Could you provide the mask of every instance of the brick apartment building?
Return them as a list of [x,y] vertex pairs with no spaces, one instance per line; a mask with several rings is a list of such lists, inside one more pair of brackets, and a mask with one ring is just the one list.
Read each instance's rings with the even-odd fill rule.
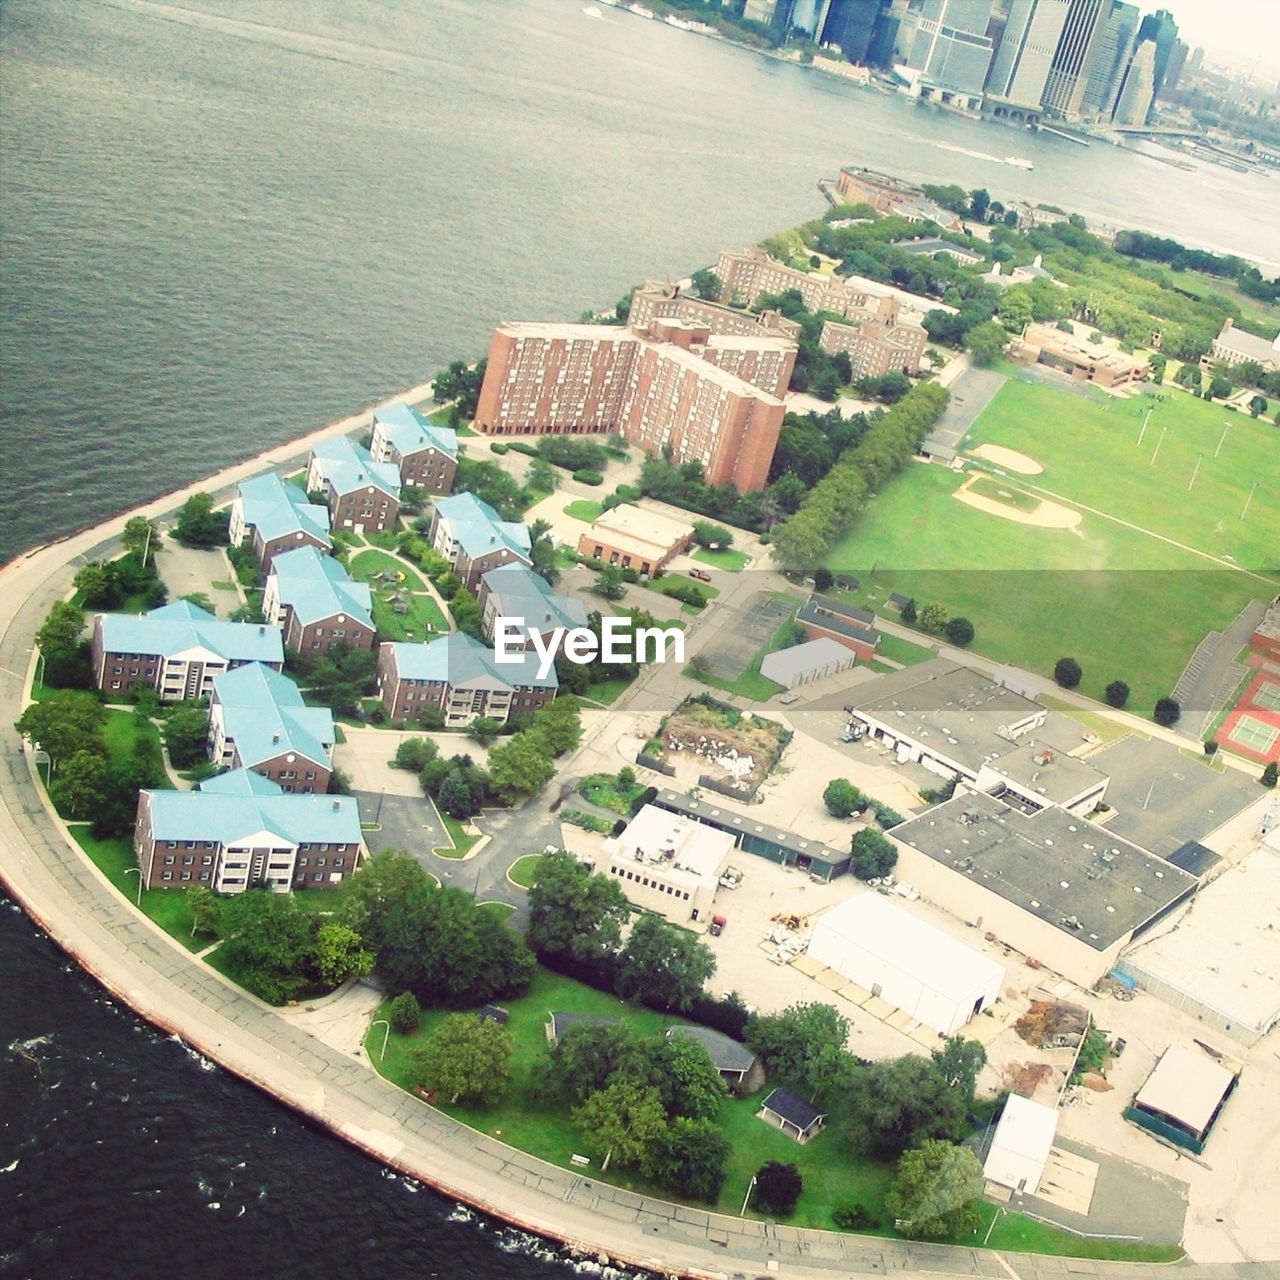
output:
[[363,848],[358,807],[355,797],[286,794],[274,782],[253,772],[238,770],[205,781],[194,791],[142,790],[139,795],[133,850],[147,888],[180,888],[203,885],[223,894],[237,894],[260,883],[281,894],[296,888],[332,888],[357,869]]
[[649,454],[669,453],[674,462],[700,461],[709,484],[732,484],[744,493],[764,486],[784,414],[782,399],[795,363],[796,344],[782,337],[714,334],[706,326],[675,319],[659,319],[645,331],[615,326],[558,324],[503,324],[494,334],[474,424],[483,433],[497,435],[617,432]]
[[808,640],[826,638],[833,640],[851,650],[862,660],[868,662],[875,658],[880,644],[881,635],[875,628],[875,615],[870,611],[836,599],[814,593],[796,615],[803,629]]
[[881,298],[873,318],[856,323],[825,322],[819,338],[819,347],[829,354],[848,353],[854,378],[881,377],[889,372],[918,373],[928,339],[927,331],[919,324],[900,322],[901,306],[896,298]]
[[390,463],[375,462],[370,452],[342,435],[318,442],[312,451],[307,474],[308,492],[324,492],[328,504],[332,529],[363,534],[395,530],[399,512],[400,481],[398,468]]
[[378,691],[388,718],[395,725],[414,720],[428,707],[443,712],[446,728],[463,727],[481,716],[505,723],[510,716],[531,714],[554,699],[559,685],[554,670],[540,678],[536,653],[524,653],[517,662],[498,662],[494,652],[466,633],[454,632],[424,643],[383,643],[379,649],[377,676]]
[[248,769],[276,783],[284,793],[322,794],[327,791],[332,771],[332,751],[337,737],[332,714],[327,707],[307,707],[295,684],[285,676],[255,662],[215,678],[210,703],[209,752],[211,761],[230,769]]
[[704,327],[713,335],[751,337],[765,335],[798,341],[802,330],[798,322],[786,318],[776,311],[768,310],[758,313],[745,311],[687,294],[678,283],[649,281],[633,291],[627,322],[634,328],[647,332],[656,321],[675,320]]
[[397,466],[402,485],[420,487],[434,494],[448,494],[452,492],[457,466],[457,440],[455,431],[432,423],[406,404],[395,404],[374,412],[370,452],[374,462],[387,463]]
[[264,571],[269,570],[275,556],[307,545],[327,554],[333,549],[329,534],[330,518],[327,508],[310,502],[298,486],[287,482],[274,472],[241,481],[230,511],[229,542],[234,546],[250,544]]
[[336,560],[308,547],[277,556],[268,575],[262,607],[267,622],[282,629],[286,648],[301,654],[327,654],[340,642],[365,651],[373,647],[375,632],[371,614],[372,602],[369,585],[352,581],[343,566]]
[[543,578],[522,563],[513,563],[488,571],[481,579],[478,601],[482,614],[484,636],[492,642],[498,617],[520,621],[525,635],[524,648],[531,647],[533,634],[548,638],[557,628],[584,627],[588,625],[588,611],[580,598],[556,594]]
[[140,684],[154,689],[162,701],[178,701],[209,696],[215,676],[247,663],[260,662],[279,671],[284,659],[281,631],[274,626],[220,621],[211,613],[183,600],[141,615],[105,614],[96,616],[91,643],[91,659],[96,686],[107,695],[118,695]]
[[429,534],[432,547],[445,558],[468,590],[478,593],[481,577],[490,570],[511,563],[530,564],[530,535],[526,526],[517,522],[503,521],[492,506],[470,493],[460,493],[436,502]]

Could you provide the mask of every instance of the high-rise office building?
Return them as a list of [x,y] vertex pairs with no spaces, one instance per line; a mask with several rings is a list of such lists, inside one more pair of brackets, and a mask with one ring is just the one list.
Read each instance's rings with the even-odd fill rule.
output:
[[1177,88],[1189,55],[1189,49],[1185,42],[1179,39],[1174,44],[1166,70],[1164,81],[1161,87],[1161,92],[1167,94]]
[[1167,10],[1162,9],[1153,14],[1148,14],[1143,17],[1138,33],[1138,41],[1153,41],[1156,47],[1154,54],[1154,92],[1158,96],[1164,84],[1175,45],[1178,41],[1178,27],[1171,13]]
[[1088,74],[1100,31],[1104,0],[1072,0],[1052,62],[1042,101],[1045,109],[1070,120],[1079,116]]
[[851,62],[866,64],[875,26],[887,0],[830,0],[821,29],[821,43],[838,46]]
[[1155,41],[1144,40],[1139,42],[1129,66],[1116,108],[1114,118],[1116,125],[1141,126],[1146,124],[1154,96],[1154,70],[1158,50]]
[[992,56],[992,42],[986,33],[991,18],[992,0],[925,0],[917,18],[907,64],[921,73],[921,81],[927,86],[980,99]]
[[1107,122],[1112,118],[1128,64],[1134,48],[1140,16],[1137,6],[1124,0],[1109,0],[1103,11],[1097,39],[1087,72],[1085,86],[1081,101],[1081,113],[1086,119]]
[[1023,106],[1039,107],[1072,0],[1012,0],[1006,25],[987,80],[987,92],[1005,100]]
[[1189,59],[1188,66],[1191,71],[1199,71],[1203,65],[1204,55],[1204,49],[1201,47],[1196,47],[1192,52]]

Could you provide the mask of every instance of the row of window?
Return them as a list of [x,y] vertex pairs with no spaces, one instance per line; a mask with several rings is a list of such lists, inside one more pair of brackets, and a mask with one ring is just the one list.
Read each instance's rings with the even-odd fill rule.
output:
[[688,900],[690,896],[689,892],[676,889],[671,885],[660,881],[654,880],[628,869],[610,866],[611,873],[619,877],[634,881],[643,887],[653,889],[683,900]]

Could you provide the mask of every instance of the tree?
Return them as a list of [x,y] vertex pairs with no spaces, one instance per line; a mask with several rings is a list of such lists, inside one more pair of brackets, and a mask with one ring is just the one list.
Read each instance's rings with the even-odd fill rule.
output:
[[361,936],[348,925],[333,921],[326,921],[318,926],[314,945],[313,964],[318,977],[326,986],[335,987],[353,977],[362,978],[371,974],[375,957],[364,948]]
[[596,592],[606,600],[620,600],[626,593],[626,585],[620,566],[609,564],[603,567],[598,574],[595,586]]
[[486,362],[482,359],[475,368],[469,368],[463,361],[455,361],[437,375],[432,384],[433,398],[440,403],[456,401],[454,423],[474,417],[480,390],[483,384]]
[[621,959],[616,982],[618,993],[625,998],[653,1004],[663,1008],[687,1011],[715,971],[716,961],[710,950],[693,935],[668,923],[655,914],[645,914],[633,926]]
[[1209,388],[1209,399],[1224,399],[1230,396],[1233,391],[1232,383],[1226,378],[1220,375],[1214,375],[1211,380]]
[[1202,375],[1200,369],[1194,363],[1185,363],[1177,372],[1174,379],[1177,384],[1197,392],[1202,385]]
[[845,1089],[846,1110],[843,1122],[847,1136],[855,1146],[865,1148],[878,1157],[894,1156],[928,1138],[955,1139],[963,1129],[966,1102],[960,1091],[951,1087],[936,1063],[918,1055],[908,1055],[900,1058],[876,1062],[857,1070]]
[[945,625],[944,630],[947,639],[954,646],[963,648],[972,643],[975,633],[974,626],[969,619],[960,616],[951,618]]
[[376,654],[356,648],[345,641],[340,641],[326,654],[315,657],[292,654],[291,660],[300,670],[303,685],[309,687],[316,699],[338,714],[358,716],[360,712],[360,699],[372,686],[376,668]]
[[986,220],[987,214],[992,204],[991,197],[985,189],[979,188],[972,191],[969,207],[970,214],[977,221],[982,222]]
[[186,891],[186,902],[192,918],[191,937],[198,933],[216,937],[220,931],[220,923],[221,907],[219,899],[210,888],[202,885],[196,885]]
[[1262,414],[1266,412],[1269,406],[1266,398],[1260,395],[1254,395],[1249,402],[1249,410],[1252,417],[1256,419]]
[[901,1234],[913,1239],[937,1239],[960,1234],[976,1223],[976,1208],[983,1189],[982,1168],[971,1151],[941,1140],[926,1140],[917,1148],[902,1154],[896,1177],[886,1197],[886,1206]]
[[602,1157],[601,1171],[605,1173],[615,1155],[620,1164],[649,1170],[667,1130],[667,1119],[657,1090],[651,1086],[639,1086],[623,1079],[590,1096],[572,1112],[572,1119],[584,1142],[593,1153]]
[[700,298],[709,301],[719,301],[724,291],[723,284],[719,276],[712,269],[702,269],[693,273],[691,279],[693,289]]
[[127,520],[121,535],[121,543],[125,553],[137,557],[144,565],[152,559],[157,548],[158,535],[155,524],[144,517],[136,516]]
[[490,785],[494,794],[503,805],[512,806],[519,804],[542,788],[556,772],[553,760],[536,738],[527,733],[519,733],[504,743],[494,747],[489,753],[488,762]]
[[667,1116],[701,1120],[715,1120],[727,1093],[727,1086],[703,1044],[689,1036],[677,1034],[638,1042],[621,1067],[627,1075],[658,1088]]
[[1261,785],[1270,789],[1274,789],[1277,785],[1279,768],[1276,761],[1271,761],[1266,764],[1260,777]]
[[114,579],[107,565],[100,562],[88,562],[81,567],[74,576],[73,585],[82,598],[84,603],[90,607],[105,608],[113,607],[118,601]]
[[911,626],[915,625],[918,619],[918,610],[916,602],[914,598],[910,598],[903,604],[900,615],[902,622],[906,625]]
[[852,855],[849,869],[858,879],[867,880],[884,877],[892,870],[897,860],[896,848],[889,839],[873,827],[866,827],[854,835],[851,845]]
[[744,1044],[760,1057],[770,1075],[800,1088],[811,1096],[816,1095],[829,1080],[833,1066],[841,1066],[838,1055],[844,1055],[849,1029],[848,1021],[833,1006],[816,1002],[795,1004],[775,1014],[753,1014],[748,1018],[744,1033]]
[[508,1088],[513,1040],[511,1032],[495,1020],[478,1018],[474,1013],[448,1015],[418,1055],[415,1064],[418,1085],[453,1103],[464,1101],[490,1105],[500,1100]]
[[572,698],[557,698],[538,710],[525,734],[534,740],[554,757],[560,757],[577,746],[582,738],[581,711],[579,704]]
[[725,1176],[725,1168],[732,1147],[717,1124],[709,1119],[695,1119],[679,1116],[671,1121],[658,1143],[653,1158],[653,1178],[664,1188],[685,1198],[713,1204],[717,1201]]
[[1083,674],[1082,669],[1078,661],[1070,657],[1063,657],[1057,660],[1054,670],[1054,679],[1059,686],[1065,689],[1074,689],[1080,684]]
[[201,492],[192,495],[182,504],[172,533],[177,541],[188,547],[207,548],[226,544],[228,540],[229,511],[215,512],[213,508],[213,496],[207,493]]
[[472,791],[463,773],[455,768],[446,775],[435,796],[436,803],[441,810],[450,817],[460,820],[470,817],[474,812]]
[[74,754],[85,752],[104,756],[103,730],[106,720],[105,708],[93,693],[59,689],[44,700],[29,705],[15,724],[16,728],[47,752],[56,764],[69,759]]
[[531,461],[526,476],[526,482],[532,489],[545,493],[553,493],[558,485],[558,476],[556,468],[549,462],[542,458],[537,458]]
[[986,321],[973,327],[965,334],[963,342],[965,349],[969,351],[973,364],[979,367],[985,367],[994,363],[1003,352],[1008,341],[1008,333],[1001,325],[993,321]]
[[612,877],[594,873],[566,851],[560,850],[543,856],[539,863],[529,895],[528,944],[538,954],[564,955],[579,960],[592,960],[614,951],[620,942],[622,924],[629,918],[630,906],[622,889]]
[[1156,351],[1150,358],[1150,362],[1152,373],[1152,380],[1154,384],[1159,385],[1163,384],[1167,365],[1167,357]]
[[1164,727],[1172,727],[1181,719],[1181,707],[1179,702],[1173,698],[1167,696],[1161,698],[1156,702],[1153,714],[1156,723]]
[[704,520],[698,520],[692,524],[694,539],[698,546],[707,549],[729,549],[733,543],[733,533],[726,527]]
[[803,1189],[803,1179],[795,1164],[769,1161],[757,1169],[753,1194],[755,1200],[767,1211],[779,1217],[789,1216],[793,1211]]
[[306,985],[312,965],[314,933],[318,917],[304,910],[293,894],[277,894],[266,888],[252,888],[224,902],[220,908],[222,943],[218,955],[247,990],[270,1003],[282,1004],[300,994]]
[[344,883],[340,918],[355,929],[377,955],[385,943],[387,918],[393,907],[404,899],[435,887],[431,877],[409,853],[399,850],[383,850],[366,859],[359,873]]
[[815,590],[820,593],[824,593],[830,590],[834,582],[834,576],[830,570],[821,566],[814,570],[813,578]]
[[52,606],[34,640],[44,661],[37,672],[45,685],[60,688],[90,688],[94,682],[87,641],[81,639],[85,623],[84,612],[80,607],[68,601],[59,601]]
[[[629,1075],[628,1064],[633,1062],[639,1039],[627,1023],[601,1024],[570,1025],[550,1048],[549,1082],[559,1096],[575,1105],[603,1089],[616,1077],[624,1078]],[[641,1083],[652,1084],[647,1078]]]
[[481,638],[483,634],[483,615],[475,594],[465,587],[459,587],[447,604],[457,629],[476,638]]
[[1121,709],[1125,706],[1130,695],[1130,688],[1127,683],[1121,680],[1115,680],[1107,684],[1104,695],[1106,702],[1114,708]]
[[76,752],[59,765],[58,771],[49,788],[51,797],[58,808],[72,818],[80,818],[93,813],[104,801],[107,785],[107,765],[102,753],[91,750]]
[[417,1031],[421,1018],[421,1009],[413,993],[407,991],[399,994],[388,1005],[388,1020],[392,1029],[396,1034],[404,1036],[410,1035]]
[[977,1077],[987,1061],[986,1049],[978,1042],[958,1036],[951,1036],[946,1038],[942,1047],[932,1051],[931,1058],[950,1087],[959,1089],[965,1098],[967,1105],[972,1103]]
[[170,713],[164,723],[164,740],[171,761],[176,769],[190,768],[205,759],[209,730],[209,713],[202,704],[186,704]]
[[438,756],[438,748],[435,742],[425,738],[409,737],[401,740],[391,761],[393,767],[412,771],[416,773],[421,771],[424,766]]
[[930,634],[939,634],[943,632],[947,625],[949,618],[948,612],[944,606],[936,603],[931,603],[924,606],[919,615],[919,624],[922,629]]
[[838,819],[845,819],[866,808],[867,800],[865,794],[846,779],[832,779],[823,791],[823,802],[829,814]]

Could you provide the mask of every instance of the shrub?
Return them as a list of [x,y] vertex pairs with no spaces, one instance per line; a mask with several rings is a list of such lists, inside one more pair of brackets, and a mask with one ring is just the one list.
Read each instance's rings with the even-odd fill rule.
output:
[[1105,691],[1105,701],[1114,708],[1121,709],[1126,705],[1130,694],[1130,689],[1126,682],[1116,679],[1108,684]]
[[397,1035],[411,1035],[419,1028],[421,1011],[418,1001],[412,992],[405,991],[391,1001],[388,1011],[390,1025]]
[[538,450],[534,447],[522,441],[509,441],[507,445],[508,450],[516,452],[532,457],[538,456]]
[[945,625],[943,629],[947,639],[952,644],[958,647],[967,647],[974,640],[975,630],[971,621],[963,617],[953,617]]
[[1062,657],[1056,662],[1054,670],[1054,679],[1059,686],[1065,689],[1074,689],[1080,684],[1083,674],[1082,669],[1078,661],[1070,657]]
[[501,442],[494,442],[491,446],[491,452],[499,456],[504,455],[509,452],[511,446]]
[[760,1167],[755,1176],[754,1198],[765,1209],[783,1218],[792,1212],[803,1189],[803,1179],[797,1167],[793,1164],[770,1161]]
[[1161,697],[1156,704],[1152,715],[1156,723],[1164,727],[1173,727],[1181,718],[1181,708],[1179,702],[1171,697]]
[[1269,788],[1274,789],[1277,785],[1279,769],[1276,762],[1272,761],[1265,766],[1260,777],[1260,781],[1263,786]]
[[863,881],[886,876],[896,864],[897,854],[896,849],[890,841],[878,831],[872,828],[865,828],[854,836],[851,847],[852,853],[850,869],[855,876]]
[[836,1207],[831,1216],[836,1226],[843,1230],[850,1231],[871,1230],[879,1227],[879,1221],[866,1207],[856,1201]]
[[604,480],[603,474],[597,471],[589,469],[580,469],[572,472],[572,478],[581,483],[593,486],[597,486],[602,484]]

